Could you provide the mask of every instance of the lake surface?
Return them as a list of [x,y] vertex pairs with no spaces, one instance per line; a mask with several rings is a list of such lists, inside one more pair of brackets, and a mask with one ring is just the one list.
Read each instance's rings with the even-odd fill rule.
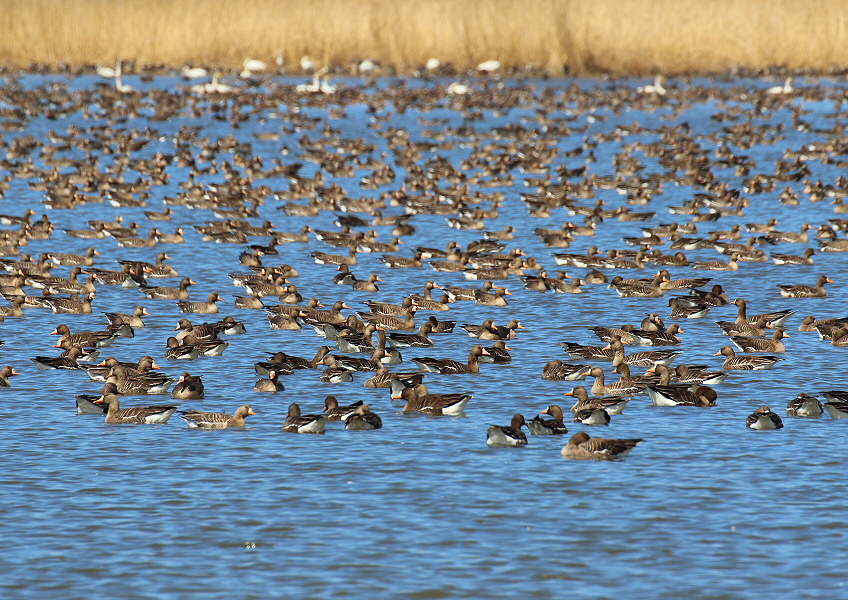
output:
[[[237,263],[245,245],[207,243],[193,227],[216,219],[210,211],[176,206],[170,223],[146,221],[143,210],[163,210],[165,197],[176,197],[190,169],[172,164],[169,183],[153,188],[145,209],[90,204],[71,210],[46,210],[27,178],[14,178],[0,203],[2,214],[46,213],[57,229],[50,240],[32,240],[22,252],[83,252],[92,244],[101,252],[95,266],[117,269],[116,259],[150,259],[165,249],[178,272],[195,279],[191,299],[222,293],[221,313],[245,321],[247,335],[233,336],[223,356],[187,362],[164,361],[165,341],[182,315],[172,301],[147,300],[136,290],[99,286],[92,315],[57,315],[36,307],[0,323],[2,362],[18,369],[1,410],[2,598],[329,598],[846,598],[848,591],[844,456],[848,420],[786,418],[785,404],[798,393],[848,388],[845,350],[797,329],[803,316],[845,317],[848,264],[841,253],[818,253],[813,267],[744,262],[737,273],[670,268],[673,277],[709,276],[733,298],[745,297],[751,314],[792,308],[785,359],[771,371],[731,372],[713,408],[656,407],[639,395],[606,428],[570,424],[567,436],[531,436],[525,449],[488,448],[487,426],[507,423],[515,412],[529,419],[550,404],[571,405],[563,396],[574,384],[540,379],[545,362],[566,357],[558,342],[599,343],[587,327],[638,322],[655,310],[670,324],[668,298],[622,298],[602,284],[578,295],[529,292],[515,276],[503,282],[513,293],[506,308],[457,303],[446,313],[419,312],[466,323],[522,321],[509,365],[482,365],[480,375],[426,375],[431,392],[471,391],[475,395],[461,418],[403,414],[385,390],[365,389],[361,372],[351,384],[321,384],[316,370],[296,371],[279,394],[254,394],[254,364],[276,350],[310,358],[324,341],[311,330],[271,331],[264,311],[235,310],[230,272],[248,272]],[[736,189],[754,172],[772,175],[785,150],[840,137],[845,83],[811,78],[793,82],[800,93],[776,105],[760,104],[759,117],[724,121],[711,117],[738,109],[752,113],[754,92],[781,82],[752,79],[673,81],[669,102],[635,102],[633,90],[645,81],[500,81],[468,83],[488,90],[477,105],[443,95],[426,107],[363,102],[394,88],[445,87],[449,82],[339,80],[336,100],[299,102],[300,115],[320,120],[313,130],[294,126],[291,89],[300,79],[272,79],[246,93],[253,100],[236,130],[228,118],[236,101],[205,100],[162,121],[149,119],[164,100],[146,93],[188,86],[174,77],[147,81],[127,76],[124,82],[146,92],[127,96],[127,118],[110,122],[114,129],[152,130],[132,159],[174,152],[173,136],[183,127],[198,127],[197,140],[233,135],[266,161],[303,162],[301,176],[313,177],[318,165],[302,158],[298,140],[337,136],[374,144],[373,157],[395,158],[384,134],[389,127],[405,130],[413,142],[432,142],[426,131],[467,126],[484,142],[458,131],[446,135],[454,147],[420,149],[419,167],[438,154],[459,170],[474,148],[515,126],[538,129],[536,100],[547,95],[561,98],[560,108],[546,115],[574,131],[550,136],[559,153],[550,163],[553,180],[560,166],[609,177],[624,146],[661,140],[660,130],[687,122],[690,136],[713,158],[729,128],[749,124],[783,139],[732,150],[756,162],[749,175],[715,167],[717,179]],[[131,361],[151,353],[169,375],[203,375],[206,399],[181,403],[181,408],[231,412],[248,402],[257,413],[243,430],[191,431],[175,416],[167,426],[108,426],[97,416],[76,414],[74,394],[100,392],[82,371],[38,371],[29,358],[56,354],[50,332],[61,322],[80,332],[105,328],[105,311],[129,312],[140,304],[153,313],[132,339],[120,339],[101,354]],[[543,176],[513,169],[511,186],[468,189],[504,195],[499,218],[486,221],[487,231],[514,225],[519,232],[508,248],[519,247],[548,269],[581,276],[586,270],[556,267],[551,253],[627,247],[621,238],[642,235],[641,228],[691,218],[668,212],[704,189],[665,181],[649,205],[629,207],[658,213],[648,222],[603,221],[594,237],[579,237],[568,249],[546,248],[532,232],[535,227],[557,228],[566,220],[582,222],[559,207],[550,218],[532,218],[519,194],[537,191],[523,180]],[[264,264],[292,264],[301,274],[293,280],[305,298],[317,297],[327,306],[339,298],[358,311],[367,298],[397,303],[432,279],[441,285],[481,286],[458,273],[435,273],[429,268],[387,270],[374,254],[360,254],[356,275],[381,274],[380,292],[371,295],[333,284],[334,267],[312,263],[310,251],[337,252],[311,236],[308,243],[286,244]],[[93,90],[98,79],[27,76],[2,88],[3,118],[21,125],[3,132],[4,145],[23,135],[51,145],[47,132],[107,126],[109,111],[97,106],[44,114],[52,96]],[[782,231],[798,231],[804,222],[817,227],[835,216],[831,199],[810,204],[801,180],[777,183],[773,192],[752,194],[743,215],[697,224],[699,235],[777,216]],[[344,403],[365,400],[384,419],[381,431],[353,432],[331,422],[325,435],[291,435],[281,431],[289,403],[298,402],[306,414],[319,412],[328,393]],[[119,214],[147,229],[184,227],[186,244],[123,250],[111,239],[89,241],[65,236],[63,229],[85,228],[88,219],[112,220]],[[736,306],[714,308],[705,319],[683,321],[682,362],[721,367],[715,352],[728,342],[713,321],[734,319]],[[645,441],[621,461],[568,461],[559,452],[571,434],[584,430],[594,437],[641,438]],[[398,255],[411,256],[414,246],[442,247],[453,238],[466,248],[481,232],[449,229],[443,215],[417,215]],[[251,223],[273,222],[277,230],[334,229],[332,211],[313,217],[286,216],[270,194]],[[404,350],[401,370],[413,370],[412,356],[465,359],[475,341],[458,329],[425,351]],[[825,299],[783,299],[775,284],[812,283],[823,273],[834,280]],[[352,177],[326,177],[354,198],[400,189],[407,171],[393,164],[397,179],[375,190],[360,190],[361,169]],[[745,417],[764,403],[784,417],[785,429],[765,433],[745,429]],[[19,86],[44,99],[42,110],[14,115],[10,92]],[[844,168],[809,159],[810,179],[834,184]],[[564,156],[586,139],[598,141],[594,162]],[[168,396],[122,397],[122,406],[170,403]],[[666,172],[656,157],[635,150],[646,174]],[[609,209],[627,205],[616,189],[596,190]],[[810,243],[765,246],[766,252],[800,253],[818,245]],[[690,260],[727,260],[710,248],[685,252]],[[509,96],[511,89],[524,94],[512,107],[498,108],[484,102]],[[785,186],[799,192],[800,206],[783,206],[778,196]],[[255,182],[283,194],[290,182],[279,177]],[[638,271],[606,271],[609,276],[652,277],[657,266]],[[114,155],[96,151],[102,172]],[[374,227],[383,242],[391,239],[391,227]],[[71,148],[58,154],[83,160],[85,153]],[[276,141],[253,138],[267,131],[282,133]],[[208,184],[224,181],[219,173],[199,179]],[[217,158],[233,164],[236,155],[223,151]],[[153,279],[152,285],[176,285],[177,280]],[[387,207],[383,214],[402,214],[402,207]],[[194,323],[217,317],[189,314]]]

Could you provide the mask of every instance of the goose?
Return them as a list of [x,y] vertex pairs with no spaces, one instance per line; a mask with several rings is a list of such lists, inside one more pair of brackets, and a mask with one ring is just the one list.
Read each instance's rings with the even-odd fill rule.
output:
[[827,283],[833,283],[833,280],[823,274],[818,278],[815,286],[811,286],[798,284],[792,285],[778,285],[782,297],[789,298],[822,298],[826,296],[826,291],[823,286]]
[[820,417],[824,410],[821,402],[815,397],[802,392],[798,394],[795,398],[789,401],[786,408],[787,416],[806,417]]
[[724,370],[769,370],[784,358],[768,355],[754,355],[736,356],[735,352],[731,346],[723,346],[714,356],[726,356],[721,368]]
[[547,362],[543,369],[542,379],[557,381],[570,381],[583,380],[592,368],[588,365],[581,364],[575,365],[563,363],[561,360]]
[[417,333],[388,332],[388,342],[391,346],[399,348],[416,347],[431,347],[434,343],[429,334],[433,332],[433,326],[428,320],[420,326]]
[[824,408],[833,419],[837,419],[848,418],[848,393],[842,391],[833,390],[829,391],[821,392],[827,401],[823,405]]
[[84,255],[68,253],[48,253],[49,259],[57,266],[93,266],[94,262],[94,256],[100,256],[100,254],[94,247],[89,247]]
[[180,418],[186,422],[189,428],[216,429],[222,429],[236,427],[244,427],[246,417],[257,414],[253,410],[250,405],[241,405],[232,416],[226,413],[215,413],[193,410],[180,413]]
[[681,353],[680,351],[664,350],[659,350],[635,352],[625,356],[623,344],[618,339],[614,339],[607,347],[613,351],[613,367],[623,363],[633,366],[642,367],[650,367],[657,364],[661,364],[670,365]]
[[815,263],[812,256],[816,254],[815,250],[811,248],[807,248],[801,256],[775,253],[771,255],[772,260],[775,265],[811,265]]
[[7,365],[0,369],[0,387],[11,387],[11,384],[9,380],[9,377],[20,375],[12,366]]
[[620,381],[605,385],[604,381],[605,375],[603,370],[599,367],[593,367],[588,374],[595,379],[591,392],[597,395],[608,395],[623,396],[637,394],[641,392],[646,386],[634,383],[626,381]]
[[746,427],[757,430],[773,430],[783,428],[782,419],[767,406],[763,405],[757,409],[750,415],[746,419]]
[[563,420],[563,410],[557,405],[551,405],[540,413],[550,415],[552,419],[543,419],[538,415],[531,420],[527,424],[529,430],[532,435],[561,435],[568,432]]
[[152,406],[120,408],[120,402],[118,396],[114,394],[107,394],[94,402],[96,404],[102,404],[106,405],[108,409],[104,420],[108,424],[165,424],[177,410],[177,406]]
[[378,429],[382,428],[382,421],[380,417],[371,411],[370,406],[366,404],[362,404],[355,409],[344,421],[346,430],[363,431]]
[[300,407],[297,403],[293,403],[289,407],[286,419],[283,428],[283,432],[294,433],[302,433],[323,434],[325,431],[325,427],[328,420],[325,415],[302,415]]
[[343,406],[339,405],[337,398],[333,395],[329,395],[325,398],[324,407],[322,411],[326,416],[329,421],[335,421],[344,420],[352,414],[357,408],[363,404],[363,401],[358,401],[350,405]]
[[629,397],[615,396],[600,396],[590,397],[588,392],[584,386],[577,386],[562,395],[577,398],[574,404],[570,409],[573,414],[589,409],[602,409],[609,415],[617,415],[622,413],[630,399]]
[[515,414],[512,418],[511,422],[509,426],[503,426],[493,425],[488,427],[487,434],[487,445],[491,447],[518,447],[527,445],[527,438],[521,429],[526,423],[522,414]]
[[143,307],[139,306],[134,309],[132,314],[109,312],[105,313],[106,317],[110,324],[115,325],[120,325],[127,324],[134,328],[144,327],[143,316],[150,316],[150,313]]
[[644,440],[638,439],[616,439],[592,438],[583,431],[572,436],[567,445],[561,449],[561,454],[564,458],[579,459],[610,460],[624,456]]
[[141,292],[147,297],[153,299],[187,300],[189,297],[188,286],[197,284],[189,277],[183,277],[178,288],[168,287],[151,287],[141,288]]
[[654,405],[659,406],[715,406],[717,395],[714,389],[708,386],[698,386],[693,389],[685,385],[663,385],[647,386],[647,392]]
[[473,398],[473,394],[463,393],[430,394],[425,385],[419,384],[413,387],[403,387],[399,398],[405,401],[403,412],[422,412],[426,414],[438,416],[445,415],[457,415],[462,414],[469,401]]
[[765,320],[768,327],[784,327],[785,321],[796,312],[788,309],[771,313],[765,313],[751,316],[747,316],[746,308],[748,303],[742,298],[738,298],[730,303],[738,307],[736,323],[755,322],[761,317]]
[[204,398],[204,387],[201,376],[192,376],[187,372],[183,372],[171,393],[171,398],[182,400],[195,400]]
[[467,364],[451,359],[439,359],[428,357],[415,358],[411,359],[421,371],[443,374],[454,374],[479,373],[479,357],[489,353],[479,344],[472,347],[470,351]]
[[275,393],[286,390],[284,384],[278,380],[279,376],[278,371],[271,369],[268,374],[268,378],[260,378],[256,383],[253,390],[256,393]]
[[511,362],[512,357],[509,353],[511,349],[506,344],[505,340],[496,340],[491,347],[484,347],[485,354],[481,355],[478,360],[481,363],[486,363],[505,364]]
[[790,337],[782,327],[777,327],[774,332],[771,338],[763,338],[743,336],[731,336],[731,340],[742,352],[773,352],[782,353],[787,350],[781,340]]
[[218,307],[216,303],[222,300],[222,299],[217,292],[211,292],[206,301],[199,301],[179,300],[175,303],[182,313],[211,314],[217,314],[219,311]]

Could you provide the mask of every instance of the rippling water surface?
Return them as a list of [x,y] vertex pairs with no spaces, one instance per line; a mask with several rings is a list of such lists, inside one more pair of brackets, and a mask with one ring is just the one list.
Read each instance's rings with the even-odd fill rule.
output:
[[[362,373],[350,384],[322,384],[313,369],[287,377],[281,394],[255,394],[253,363],[276,350],[311,357],[323,342],[311,331],[271,331],[263,311],[234,310],[229,272],[238,271],[239,245],[206,243],[192,227],[214,219],[210,211],[178,207],[172,222],[154,224],[171,233],[178,224],[187,230],[185,245],[165,247],[179,273],[194,278],[193,300],[219,290],[225,297],[221,312],[245,320],[247,335],[233,336],[224,356],[183,363],[164,361],[164,342],[181,316],[172,301],[146,301],[139,292],[110,286],[99,287],[93,316],[61,316],[36,308],[0,324],[2,361],[22,372],[3,393],[0,490],[3,597],[238,598],[298,597],[441,598],[847,598],[844,446],[847,420],[786,418],[781,431],[755,432],[745,428],[745,417],[763,403],[780,413],[797,392],[846,388],[845,352],[796,329],[804,315],[845,316],[848,269],[842,254],[817,254],[815,266],[790,268],[747,262],[737,273],[709,273],[732,297],[746,297],[751,313],[792,308],[786,357],[773,371],[731,373],[713,409],[657,408],[640,395],[607,427],[568,426],[595,436],[645,439],[626,459],[615,462],[566,461],[559,456],[567,437],[533,437],[524,449],[487,448],[486,428],[521,411],[528,419],[553,402],[570,407],[563,395],[573,384],[540,380],[543,363],[564,356],[558,342],[598,343],[587,326],[635,323],[656,310],[670,323],[667,298],[621,299],[605,286],[591,286],[581,295],[526,292],[515,276],[505,283],[514,294],[505,309],[456,303],[444,317],[467,323],[518,318],[526,327],[513,342],[512,365],[483,365],[479,376],[426,376],[431,391],[473,391],[465,416],[436,418],[402,414],[384,390],[364,390]],[[54,354],[50,330],[63,321],[74,331],[102,329],[105,311],[129,312],[142,303],[152,314],[133,339],[120,339],[102,354],[129,361],[151,353],[171,376],[186,370],[204,376],[206,399],[183,403],[183,408],[230,411],[249,402],[257,413],[243,430],[189,431],[177,417],[164,426],[106,426],[100,417],[75,415],[74,394],[100,391],[81,371],[37,371],[30,357]],[[303,296],[360,307],[366,298],[397,302],[432,279],[443,285],[466,284],[463,275],[418,269],[387,270],[374,255],[360,255],[357,276],[378,272],[385,279],[378,294],[360,294],[332,283],[333,267],[314,265],[308,253],[328,248],[312,237],[308,243],[286,245],[265,264],[291,263],[301,274],[295,281]],[[669,109],[593,113],[573,106],[561,114],[590,129],[560,139],[559,150],[573,149],[589,137],[637,122],[652,131],[599,145],[590,172],[610,176],[613,156],[626,144],[657,141],[656,128],[686,121],[695,136],[709,136],[726,125],[709,118],[720,108],[710,99],[684,106],[675,119]],[[280,141],[255,141],[252,134],[279,130],[284,124],[274,110],[261,110],[235,129],[207,115],[150,122],[141,114],[115,126],[159,132],[137,156],[174,151],[171,137],[182,125],[199,127],[211,140],[232,133],[266,158],[295,162],[301,135],[319,138],[322,130],[285,133]],[[317,412],[330,392],[346,403],[364,399],[384,420],[382,431],[350,432],[334,422],[325,435],[288,435],[280,431],[289,403],[297,401],[306,412]],[[786,107],[758,125],[785,125],[784,141],[737,151],[757,161],[755,172],[770,173],[783,152],[820,139],[833,122],[833,102],[795,99],[811,129],[797,130]],[[570,217],[559,208],[550,219],[532,219],[519,197],[526,176],[516,171],[514,186],[498,188],[506,198],[490,231],[513,223],[520,233],[512,243],[555,273],[551,252],[532,233],[533,227],[557,227]],[[779,202],[776,192],[756,195],[743,216],[698,224],[698,234],[777,216],[783,230],[798,231],[804,221],[817,226],[835,216],[830,202],[784,207]],[[142,209],[93,204],[73,210],[45,211],[58,228],[50,240],[33,240],[24,252],[84,251],[90,242],[65,236],[61,229],[82,228],[89,218],[112,220],[118,213],[148,229]],[[720,367],[713,355],[726,342],[713,321],[734,319],[736,308],[715,308],[706,319],[686,321],[682,361]],[[400,255],[408,256],[415,245],[443,247],[449,238],[467,246],[480,232],[449,230],[442,216],[419,215]],[[312,107],[303,111],[326,121],[345,138],[360,137],[388,151],[364,106],[351,106],[341,118]],[[569,252],[623,247],[622,236],[640,235],[643,224],[606,221],[594,238],[578,238]],[[89,119],[78,113],[27,120],[25,130],[5,133],[4,140],[99,123],[95,110]],[[667,183],[646,209],[658,212],[648,225],[689,219],[666,211],[702,190]],[[41,192],[30,192],[27,179],[16,179],[0,204],[3,214],[44,213]],[[280,231],[297,231],[305,224],[331,230],[333,213],[313,218],[287,217],[268,196],[255,225],[270,219]],[[420,119],[464,120],[445,106],[423,114],[412,105],[383,125],[408,129],[411,139],[424,141]],[[821,273],[834,279],[826,299],[782,300],[775,283],[813,283]],[[464,359],[474,341],[458,330],[425,352],[403,351],[404,358],[423,355]],[[466,124],[481,132],[536,116],[530,106],[498,114],[488,109]],[[158,249],[122,250],[110,239],[97,241],[99,267],[114,268],[116,258],[152,259]],[[161,210],[163,196],[175,196],[188,170],[172,166],[170,184],[155,188],[145,210]],[[21,84],[37,90],[52,81],[87,90],[94,80],[26,77]],[[458,144],[453,150],[423,152],[423,161],[439,153],[458,168],[471,150]],[[841,170],[810,160],[813,178],[833,183]],[[336,180],[351,196],[380,194],[358,189],[358,177]],[[123,398],[123,405],[168,403],[167,396]],[[614,190],[597,192],[613,209],[625,202]],[[536,82],[523,84],[559,92],[572,82]],[[182,85],[168,77],[145,84],[127,77],[135,87]],[[730,168],[715,171],[732,187],[742,185]],[[553,166],[579,167],[584,161],[559,155]],[[715,260],[715,251],[687,252],[691,260]],[[805,245],[784,243],[774,251],[801,254]],[[665,170],[653,159],[639,154],[649,173]],[[286,179],[264,181],[277,192],[288,188]],[[773,83],[748,80],[732,83],[759,89]],[[406,173],[399,167],[397,181],[383,189],[397,189]],[[690,269],[671,269],[673,277],[693,275]],[[317,166],[307,161],[301,174],[311,176]],[[701,137],[700,144],[713,151],[717,143]],[[799,86],[835,85],[810,79]],[[610,84],[583,80],[586,89]],[[785,183],[800,192],[802,182]]]

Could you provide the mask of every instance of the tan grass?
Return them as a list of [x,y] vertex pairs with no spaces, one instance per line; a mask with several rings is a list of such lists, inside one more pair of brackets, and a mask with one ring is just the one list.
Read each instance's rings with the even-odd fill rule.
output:
[[286,57],[287,70],[297,73],[299,57],[307,54],[322,64],[347,67],[366,56],[406,72],[435,57],[463,71],[487,59],[497,59],[510,68],[534,65],[552,72],[625,74],[713,72],[736,68],[809,68],[821,71],[848,64],[848,4],[842,0],[803,2],[792,0],[223,0],[0,0],[0,14],[5,15],[4,35],[0,39],[0,66],[24,69],[32,64],[77,66],[113,63],[116,58],[140,64],[159,64],[177,67],[188,64],[237,69],[248,56],[272,63],[280,52]]

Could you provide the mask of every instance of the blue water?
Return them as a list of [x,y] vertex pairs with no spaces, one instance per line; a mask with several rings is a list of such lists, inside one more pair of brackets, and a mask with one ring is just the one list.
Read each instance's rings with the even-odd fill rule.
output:
[[[770,263],[744,263],[738,272],[708,273],[672,267],[672,277],[709,275],[733,297],[746,297],[750,314],[792,308],[785,358],[772,372],[734,372],[720,387],[716,408],[656,408],[640,395],[607,427],[570,426],[567,437],[532,437],[526,449],[493,449],[486,446],[486,429],[521,411],[528,419],[552,403],[571,406],[563,395],[573,384],[540,380],[543,364],[564,356],[558,342],[598,343],[587,326],[635,323],[654,310],[670,322],[666,298],[622,299],[605,286],[589,286],[581,296],[525,291],[515,276],[505,283],[513,294],[506,309],[458,303],[436,316],[467,323],[518,318],[526,328],[511,342],[511,365],[482,365],[480,375],[425,377],[430,390],[474,392],[464,417],[403,415],[385,390],[365,390],[361,373],[349,384],[322,384],[313,369],[284,378],[285,392],[255,395],[253,363],[278,350],[310,358],[324,341],[311,331],[270,331],[264,312],[234,309],[229,272],[247,271],[238,265],[239,245],[206,243],[192,227],[215,219],[210,211],[176,207],[171,223],[146,222],[142,210],[162,210],[164,196],[176,196],[189,170],[172,165],[170,184],[155,187],[145,209],[94,204],[67,211],[45,211],[29,179],[14,179],[0,202],[3,214],[48,213],[57,233],[21,248],[34,256],[47,251],[83,252],[91,243],[61,233],[93,219],[124,218],[171,233],[178,224],[186,230],[185,245],[123,250],[112,239],[96,240],[98,267],[116,268],[115,258],[151,259],[165,249],[179,273],[196,279],[192,299],[222,292],[221,312],[245,320],[247,335],[233,336],[224,356],[177,363],[164,360],[165,341],[182,315],[171,301],[147,301],[138,291],[100,286],[93,315],[61,316],[39,308],[0,323],[1,361],[18,369],[0,410],[0,512],[0,596],[7,598],[327,598],[846,598],[845,471],[842,456],[848,421],[784,418],[785,429],[762,433],[745,429],[745,417],[763,403],[780,413],[796,393],[846,388],[845,351],[796,329],[804,315],[844,316],[847,267],[841,254],[818,253],[814,267],[778,267]],[[230,412],[248,402],[257,413],[243,430],[191,431],[177,418],[162,426],[108,426],[97,416],[75,414],[74,394],[100,391],[82,372],[37,371],[30,357],[55,354],[50,331],[64,321],[75,331],[103,329],[105,311],[129,312],[139,304],[153,313],[133,339],[120,339],[101,354],[131,361],[149,353],[174,377],[186,370],[205,379],[206,399],[182,403],[183,408]],[[465,122],[484,140],[509,123],[535,128],[535,100],[547,88],[563,97],[562,109],[548,116],[573,119],[573,134],[554,140],[562,151],[636,121],[651,131],[600,143],[589,172],[611,176],[613,158],[627,144],[658,141],[657,129],[686,121],[701,146],[714,153],[725,125],[709,118],[726,104],[750,108],[743,91],[776,84],[767,80],[695,81],[676,86],[732,90],[724,101],[704,92],[671,108],[638,105],[618,113],[575,100],[564,81],[503,82],[503,90],[520,90],[522,100],[511,110],[480,109],[480,119]],[[419,142],[428,119],[446,119],[453,128],[463,124],[458,101],[391,115],[391,103],[376,113],[388,121],[375,129],[361,101],[346,107],[345,116],[301,100],[299,111],[322,120],[314,131],[284,131],[279,141],[257,141],[252,135],[291,126],[283,117],[296,109],[277,100],[279,89],[300,81],[275,79],[249,93],[257,112],[235,129],[201,110],[151,122],[153,100],[142,95],[137,115],[111,126],[157,132],[133,158],[174,151],[172,136],[182,125],[199,127],[198,139],[233,135],[266,159],[296,162],[300,136],[320,140],[325,122],[346,139],[359,137],[390,153],[382,134],[389,126],[403,128]],[[378,271],[384,281],[375,295],[332,284],[333,267],[314,265],[308,252],[329,250],[313,237],[307,244],[287,244],[265,264],[291,263],[301,274],[294,281],[305,298],[342,299],[357,310],[367,298],[398,303],[432,279],[443,285],[466,285],[463,274],[384,268],[377,255],[360,255],[359,278]],[[751,122],[754,126],[786,127],[778,143],[735,150],[756,160],[754,172],[770,174],[785,150],[824,140],[842,84],[809,78],[795,84],[809,92]],[[285,434],[280,430],[290,402],[317,413],[328,393],[347,403],[363,399],[384,419],[382,431],[350,432],[333,422],[323,436]],[[781,230],[798,231],[804,221],[817,226],[835,216],[829,201],[783,207],[777,196],[786,185],[801,193],[803,182],[778,183],[774,193],[752,195],[745,216],[698,224],[698,234],[778,216]],[[526,175],[514,170],[515,184],[499,189],[506,197],[497,220],[486,221],[488,231],[515,224],[517,246],[555,273],[559,268],[531,230],[577,220],[558,208],[551,219],[531,219],[519,197]],[[702,190],[665,182],[664,193],[639,210],[658,211],[650,223],[603,222],[595,237],[579,238],[567,252],[619,248],[643,226],[688,219],[666,211]],[[712,321],[734,319],[735,306],[714,309],[706,319],[685,321],[681,361],[720,367],[714,353],[727,341]],[[626,459],[614,462],[566,461],[559,453],[570,434],[582,430],[593,436],[645,439]],[[47,131],[105,126],[104,113],[93,108],[88,119],[77,109],[25,117],[20,131],[5,131],[4,142],[30,134],[46,144]],[[449,230],[443,216],[418,215],[400,253],[409,257],[415,245],[443,247],[450,238],[466,246],[479,232]],[[334,227],[332,212],[311,218],[287,217],[269,196],[254,224],[270,219],[280,231]],[[414,368],[409,356],[464,358],[475,341],[457,330],[426,351],[404,350],[403,371]],[[783,300],[774,284],[811,283],[822,273],[835,280],[824,299]],[[46,98],[52,85],[91,91],[95,79],[27,76],[18,83]],[[393,164],[398,179],[380,190],[359,190],[359,178],[329,178],[357,197],[400,188],[406,171]],[[645,82],[583,80],[580,88],[604,96]],[[458,169],[472,149],[459,143],[453,149],[422,151],[420,165],[438,153]],[[833,184],[841,169],[809,160],[812,178]],[[164,76],[147,83],[125,77],[136,88],[169,90],[184,84]],[[339,89],[380,98],[391,80],[369,89],[349,79]],[[122,398],[122,405],[168,404],[167,396]],[[793,129],[790,105],[803,110],[812,130]],[[625,203],[616,191],[595,191],[612,209]],[[713,173],[735,188],[745,179],[718,167]],[[765,250],[801,254],[808,244],[782,244]],[[710,249],[687,253],[691,261],[722,258]],[[574,168],[585,163],[559,155],[550,166]],[[651,174],[665,169],[634,149]],[[289,186],[284,179],[261,180],[279,193]],[[4,109],[14,104],[8,80],[2,98]],[[300,174],[311,177],[317,165],[306,161]],[[377,227],[382,241],[391,238],[390,227]],[[112,155],[100,155],[101,171],[111,164]],[[654,267],[622,276],[652,276]],[[78,150],[58,154],[82,158]]]

